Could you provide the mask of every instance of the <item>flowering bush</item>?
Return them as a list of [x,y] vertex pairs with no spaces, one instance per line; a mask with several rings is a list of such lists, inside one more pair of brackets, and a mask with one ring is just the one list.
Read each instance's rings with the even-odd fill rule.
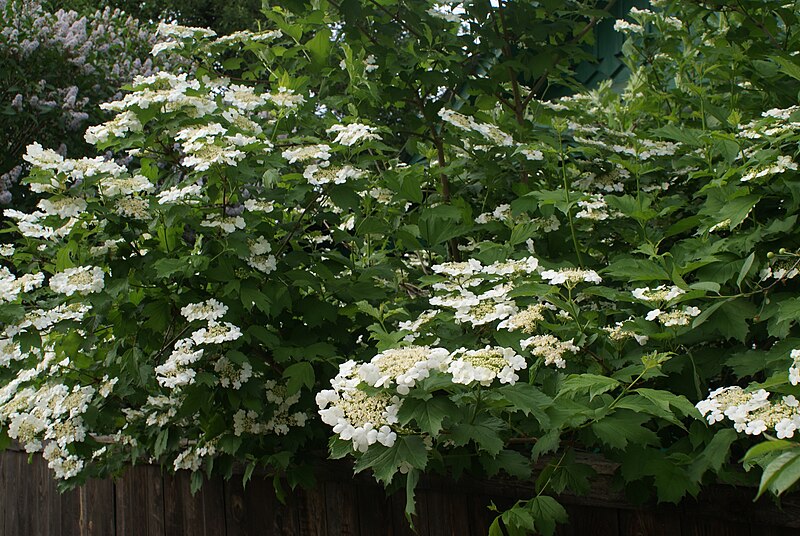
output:
[[[583,16],[581,3],[551,8],[523,3],[451,7],[419,1],[394,12],[372,3],[332,5],[329,11],[267,10],[270,29],[218,37],[208,30],[162,24],[154,53],[181,53],[194,62],[193,71],[136,77],[126,95],[102,106],[117,115],[85,133],[100,150],[131,157],[126,165],[104,157],[71,159],[33,143],[24,157],[34,168],[25,182],[42,197],[35,212],[7,210],[16,242],[3,247],[0,421],[4,434],[43,454],[67,486],[145,458],[194,471],[195,487],[206,472],[230,476],[235,462],[266,465],[296,484],[305,474],[296,464],[326,439],[331,457],[354,456],[356,471],[369,469],[388,486],[405,485],[413,513],[413,491],[421,472],[499,474],[530,479],[538,461],[537,495],[498,515],[493,533],[551,532],[567,515],[552,494],[588,491],[593,469],[576,461],[576,450],[591,450],[619,463],[618,483],[641,496],[676,502],[712,478],[744,483],[756,478],[731,464],[751,436],[773,431],[782,438],[752,450],[747,462],[767,466],[762,486],[781,493],[795,481],[769,467],[792,468],[796,457],[798,350],[795,286],[798,262],[797,111],[794,96],[800,67],[789,53],[797,39],[787,24],[791,7],[745,2],[721,11],[698,4],[634,11],[615,27],[628,34],[624,52],[632,74],[623,92],[606,85],[559,99],[543,92],[548,83],[569,85],[569,63],[598,19]],[[558,21],[564,31],[545,37],[511,21]],[[727,416],[736,428],[713,425]]]
[[175,59],[162,57],[156,62],[147,56],[156,38],[151,29],[119,11],[107,8],[84,17],[71,10],[47,11],[38,0],[3,0],[0,5],[4,26],[0,36],[0,69],[3,73],[0,85],[3,97],[0,110],[4,118],[4,128],[0,138],[1,157],[0,162],[0,204],[8,205],[11,201],[12,187],[26,171],[20,160],[26,146],[34,140],[56,147],[63,156],[68,151],[74,156],[85,155],[88,147],[83,141],[83,132],[88,125],[101,120],[102,116],[96,105],[114,96],[135,75],[149,75],[156,71],[159,64],[168,69]]

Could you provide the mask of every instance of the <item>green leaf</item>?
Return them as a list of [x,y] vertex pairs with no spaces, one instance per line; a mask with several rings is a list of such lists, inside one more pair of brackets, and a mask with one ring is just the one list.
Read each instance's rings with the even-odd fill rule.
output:
[[307,362],[299,362],[289,366],[284,370],[283,377],[287,379],[286,388],[286,395],[290,396],[298,392],[304,386],[309,389],[313,388],[315,381],[315,372],[311,363]]
[[329,455],[330,459],[340,459],[345,457],[354,453],[352,442],[339,439],[339,436],[334,435],[329,438],[328,445]]
[[371,446],[366,453],[360,456],[354,467],[355,472],[360,472],[367,468],[371,468],[376,479],[382,482],[386,485],[390,484],[394,476],[398,471],[401,465],[406,464],[414,468],[424,470],[427,464],[427,450],[421,437],[414,435],[399,436],[394,445],[388,448],[378,444]]
[[457,406],[446,397],[434,397],[428,400],[424,400],[413,398],[408,398],[404,401],[398,414],[398,418],[401,424],[406,425],[412,420],[415,420],[421,431],[436,436],[442,430],[444,420],[457,413]]
[[531,453],[531,458],[536,461],[540,456],[549,452],[554,452],[559,448],[560,444],[561,431],[557,429],[549,431],[541,437],[539,437],[534,446]]
[[530,479],[532,472],[532,468],[529,459],[516,451],[504,449],[495,457],[481,457],[480,460],[483,467],[486,471],[488,476],[492,477],[498,474],[501,470],[505,472],[509,475],[522,480],[526,480]]
[[153,454],[155,458],[160,457],[166,450],[169,438],[169,429],[162,429],[159,433],[154,444],[153,450]]
[[774,55],[769,57],[771,59],[779,64],[782,68],[782,72],[786,74],[795,79],[800,80],[800,65],[789,59],[781,56]]
[[468,444],[471,440],[481,449],[492,455],[496,455],[503,449],[504,443],[503,439],[500,437],[499,432],[504,426],[504,422],[498,418],[485,414],[479,414],[472,423],[461,423],[452,431],[451,438],[456,446],[462,446]]
[[755,251],[746,258],[737,278],[736,284],[741,290],[741,285],[744,279],[749,272],[752,266],[755,259]]
[[634,281],[671,280],[670,274],[661,265],[649,260],[628,258],[618,260],[610,264],[603,272],[607,274],[621,278],[627,281]]
[[332,44],[331,37],[331,31],[327,28],[324,27],[317,30],[316,35],[310,40],[305,45],[312,59],[312,65],[316,71],[321,69],[328,61]]
[[518,382],[513,385],[509,385],[493,390],[493,394],[497,394],[509,403],[514,411],[522,411],[526,416],[533,415],[542,427],[547,427],[550,421],[545,411],[554,402],[551,398],[532,385],[526,383]]
[[757,460],[769,454],[775,453],[775,451],[795,448],[799,445],[795,442],[782,439],[776,439],[762,442],[750,448],[742,459],[745,469],[751,468]]
[[419,471],[411,469],[406,476],[406,493],[405,516],[411,528],[414,529],[413,518],[416,512],[415,490],[419,480]]
[[670,407],[677,409],[682,415],[691,416],[697,419],[702,419],[701,415],[695,406],[687,399],[682,395],[677,395],[668,391],[645,388],[640,388],[635,391],[666,411],[670,411]]
[[538,496],[530,501],[528,507],[534,520],[535,529],[545,536],[552,536],[555,532],[556,524],[561,523],[566,523],[568,520],[568,515],[564,507],[553,498],[548,496]]
[[629,442],[639,445],[649,445],[658,443],[658,437],[653,431],[641,426],[649,420],[648,416],[634,413],[628,410],[620,410],[609,416],[604,418],[592,424],[591,429],[600,441],[613,448],[624,449]]
[[697,456],[688,469],[689,474],[693,480],[699,481],[704,473],[710,469],[715,472],[719,471],[729,454],[731,445],[737,440],[738,434],[733,429],[727,428],[718,431],[700,455]]
[[777,495],[780,495],[800,479],[800,448],[795,448],[781,454],[766,466],[762,475],[756,500],[768,489]]
[[619,386],[620,382],[618,380],[604,376],[588,374],[574,374],[569,376],[563,383],[556,398],[566,395],[588,392],[591,401],[596,396],[609,391]]
[[179,259],[171,258],[163,258],[154,262],[152,266],[155,271],[155,275],[160,279],[168,278],[173,274],[179,272],[184,273],[189,266],[186,258]]

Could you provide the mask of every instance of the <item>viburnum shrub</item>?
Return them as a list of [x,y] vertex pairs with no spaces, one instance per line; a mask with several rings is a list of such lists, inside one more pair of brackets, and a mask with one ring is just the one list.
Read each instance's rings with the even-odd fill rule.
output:
[[267,466],[294,484],[305,479],[298,463],[328,442],[331,457],[354,456],[356,471],[369,469],[388,486],[405,486],[413,513],[413,490],[422,472],[536,478],[537,494],[497,516],[492,534],[550,533],[567,515],[554,496],[564,491],[587,492],[595,472],[578,454],[588,451],[619,464],[615,483],[640,498],[675,502],[712,481],[753,484],[759,476],[735,465],[755,435],[781,436],[751,450],[746,463],[766,466],[761,488],[781,493],[796,481],[799,365],[796,284],[800,253],[795,228],[800,201],[796,156],[800,120],[795,5],[740,1],[735,6],[659,2],[652,10],[636,9],[614,26],[627,35],[623,53],[631,76],[618,92],[608,83],[558,98],[572,82],[570,70],[603,13],[579,2],[440,5],[422,1],[390,6],[369,2],[271,8],[268,29],[216,38],[209,30],[162,25],[155,51],[184,54],[194,62],[191,73],[167,72],[135,79],[127,96],[103,106],[118,115],[85,133],[98,148],[130,159],[66,159],[37,144],[27,148],[33,171],[26,181],[42,198],[35,213],[7,212],[15,242],[4,247],[0,413],[4,434],[43,454],[68,486],[145,458],[193,471],[195,487],[206,472],[231,476],[235,462]]
[[[27,145],[34,141],[51,145],[63,155],[84,156],[91,147],[83,141],[85,127],[103,120],[103,113],[97,106],[119,93],[122,85],[130,82],[134,75],[151,75],[162,65],[167,68],[179,58],[162,55],[156,59],[147,57],[156,39],[153,29],[120,11],[107,8],[82,15],[72,10],[49,11],[37,0],[2,0],[0,4],[3,28],[0,32],[0,113],[3,117],[3,128],[0,136],[0,205],[10,205],[13,191],[25,192],[13,186],[28,169],[20,159]],[[19,198],[14,206],[24,208]]]

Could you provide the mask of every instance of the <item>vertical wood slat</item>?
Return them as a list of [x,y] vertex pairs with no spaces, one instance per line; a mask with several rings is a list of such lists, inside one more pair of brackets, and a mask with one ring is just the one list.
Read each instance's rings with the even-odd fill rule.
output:
[[680,516],[676,508],[666,508],[663,507],[656,509],[619,510],[619,516],[620,529],[619,536],[676,536],[681,534],[681,529]]
[[278,535],[295,536],[299,531],[298,509],[296,505],[295,498],[288,494],[286,504],[282,504],[278,499],[271,480],[263,478],[254,477],[247,484],[246,489],[242,484],[241,479],[235,477],[225,483],[225,516],[227,536],[269,536]]
[[360,536],[359,525],[356,486],[352,481],[328,481],[324,483],[325,489],[327,534],[342,536]]
[[[219,479],[206,482],[197,495],[190,496],[190,474],[162,476],[159,467],[134,467],[115,483],[109,480],[87,482],[84,486],[62,495],[57,493],[52,474],[40,456],[33,456],[31,465],[25,452],[7,451],[0,454],[0,536],[97,536],[160,535],[236,536],[240,535],[335,536],[411,536],[403,515],[405,494],[403,489],[387,499],[380,485],[335,478],[322,479],[313,490],[298,490],[291,494],[285,506],[278,501],[270,480],[255,479],[244,489],[236,478],[225,486]],[[566,536],[589,534],[593,536],[789,536],[798,530],[770,524],[796,526],[799,521],[788,498],[787,512],[767,518],[769,510],[745,511],[744,502],[751,508],[756,508],[743,493],[726,508],[721,508],[721,502],[686,502],[677,507],[666,505],[631,510],[612,505],[570,504],[570,498],[563,498],[571,517],[570,525],[559,527],[558,534]],[[419,488],[417,527],[419,536],[485,535],[495,514],[487,509],[489,497],[465,494],[458,486],[432,485],[428,482]],[[495,499],[500,509],[512,505],[517,491]]]
[[382,490],[378,489],[374,486],[361,484],[356,487],[358,510],[359,532],[362,536],[368,534],[372,536],[395,536],[395,532],[393,522],[392,501]]
[[33,507],[36,499],[33,495],[36,489],[35,485],[30,485],[34,480],[34,475],[27,463],[27,453],[9,450],[4,456],[10,456],[11,460],[6,466],[6,481],[4,502],[5,506],[5,513],[4,520],[5,536],[12,536],[26,534],[33,534],[32,516],[38,513]]
[[325,492],[321,482],[311,489],[302,489],[297,491],[297,500],[299,531],[299,536],[327,536]]
[[134,466],[126,471],[123,478],[115,482],[115,513],[116,536],[166,536],[164,524],[164,507],[163,480],[160,468],[152,466]]
[[175,474],[164,475],[164,523],[166,536],[216,536],[225,534],[225,511],[222,479],[218,478],[210,480],[206,480],[200,490],[193,496],[191,492],[191,473],[184,471]]
[[582,536],[588,534],[595,536],[619,536],[620,532],[618,513],[615,509],[602,508],[602,509],[579,505],[566,505],[566,509],[569,516],[569,523],[558,526],[556,533],[560,536]]

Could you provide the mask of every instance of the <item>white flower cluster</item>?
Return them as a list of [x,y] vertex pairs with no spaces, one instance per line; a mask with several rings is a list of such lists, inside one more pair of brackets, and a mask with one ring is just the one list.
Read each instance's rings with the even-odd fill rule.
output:
[[287,108],[291,110],[297,107],[305,102],[305,98],[301,95],[295,93],[294,89],[290,89],[280,86],[276,92],[270,93],[264,96],[270,101],[281,108]]
[[352,146],[358,143],[370,140],[381,140],[380,135],[376,134],[376,128],[365,124],[356,123],[352,123],[347,125],[340,124],[334,125],[326,130],[330,134],[335,132],[336,136],[333,142],[346,146]]
[[202,187],[198,184],[192,184],[182,187],[175,186],[162,191],[157,195],[158,203],[161,204],[174,204],[185,200],[185,204],[193,204],[197,202],[193,199],[186,200],[188,198],[196,198],[202,196]]
[[180,313],[190,322],[195,320],[216,321],[227,313],[228,307],[212,297],[211,299],[198,303],[191,303],[181,308]]
[[249,241],[250,257],[246,260],[249,266],[266,274],[273,272],[277,266],[277,262],[275,256],[271,254],[271,246],[265,237],[260,237],[255,240]]
[[0,266],[0,305],[4,303],[15,301],[21,292],[29,292],[37,288],[41,287],[44,281],[44,273],[28,274],[24,274],[18,278],[5,267]]
[[515,313],[498,324],[498,329],[504,329],[510,331],[520,330],[524,333],[533,333],[536,329],[537,324],[544,320],[543,312],[547,309],[556,309],[550,304],[533,304]]
[[798,164],[793,161],[791,156],[786,155],[782,155],[777,158],[776,163],[766,166],[757,167],[749,171],[742,176],[741,181],[746,182],[763,177],[783,173],[788,170],[796,171],[798,168]]
[[792,364],[789,369],[789,380],[792,385],[798,385],[800,382],[800,349],[793,349],[790,354],[790,356],[792,359]]
[[536,335],[520,341],[521,348],[524,350],[530,349],[531,354],[537,357],[543,357],[545,361],[545,365],[554,365],[558,368],[566,368],[566,361],[562,356],[567,352],[577,353],[581,349],[573,344],[573,339],[566,341],[561,341],[554,336],[549,334],[544,335]]
[[211,228],[217,228],[221,230],[226,234],[230,234],[234,232],[238,229],[244,229],[246,226],[246,222],[244,218],[240,216],[222,216],[218,213],[213,213],[206,216],[206,217],[200,224],[201,226]]
[[485,346],[485,348],[476,350],[469,350],[462,348],[452,353],[447,372],[451,374],[453,383],[468,385],[477,382],[484,386],[489,386],[497,378],[501,383],[513,385],[520,377],[515,372],[526,368],[526,360],[511,348]]
[[316,401],[322,421],[332,427],[333,431],[343,440],[352,441],[355,451],[365,452],[369,446],[378,443],[388,447],[394,446],[397,436],[390,426],[398,422],[397,414],[402,403],[398,396],[382,392],[372,396],[357,387],[362,379],[358,376],[356,363],[351,360],[341,364],[338,375],[330,381],[333,389],[320,391],[316,396]]
[[59,227],[54,227],[42,224],[41,221],[49,215],[40,211],[36,211],[28,214],[12,209],[5,209],[4,214],[9,219],[15,220],[19,231],[24,236],[30,238],[40,238],[50,240],[67,236],[78,222],[78,218],[72,217],[65,223]]
[[193,383],[197,372],[190,366],[202,358],[204,351],[203,349],[195,349],[195,342],[190,338],[185,338],[180,340],[175,343],[173,351],[163,365],[155,366],[156,379],[161,386],[171,389]]
[[[66,479],[74,476],[83,468],[83,463],[77,456],[67,453],[68,445],[85,441],[88,432],[84,423],[83,416],[96,393],[94,387],[77,385],[71,388],[63,384],[45,384],[36,389],[29,387],[18,389],[19,384],[36,376],[38,370],[32,370],[28,376],[23,378],[19,377],[0,391],[0,421],[7,424],[9,437],[18,440],[24,447],[27,452],[39,452],[44,448],[44,456],[58,478]],[[47,446],[43,445],[42,441],[47,441]]]
[[361,178],[365,172],[348,165],[341,167],[329,167],[327,161],[321,164],[314,164],[310,165],[304,170],[303,177],[307,179],[310,184],[317,186],[321,186],[327,184],[343,184],[349,179],[354,179]]
[[131,177],[112,178],[104,180],[99,184],[99,188],[104,196],[109,197],[124,196],[142,192],[148,192],[154,190],[154,185],[145,177],[141,175],[135,175]]
[[308,415],[304,412],[296,411],[292,413],[291,408],[300,401],[300,392],[287,396],[286,386],[278,384],[275,380],[269,380],[265,382],[265,394],[267,401],[273,405],[272,415],[264,426],[265,433],[274,433],[277,435],[285,435],[289,433],[291,427],[304,427],[308,419]]
[[370,386],[387,388],[394,382],[398,394],[405,395],[415,386],[417,381],[427,378],[432,370],[440,370],[450,357],[450,352],[443,348],[432,348],[425,346],[411,346],[402,348],[386,350],[373,357],[369,363],[362,364],[357,370],[359,377]]
[[482,123],[477,121],[473,118],[445,108],[441,108],[438,115],[445,121],[462,130],[478,132],[493,144],[499,146],[511,146],[515,145],[513,137],[498,127],[489,123]]
[[224,356],[218,359],[214,365],[214,369],[218,374],[221,387],[229,387],[235,389],[240,389],[242,385],[249,380],[253,372],[252,367],[248,362],[244,362],[239,366]]
[[618,343],[622,343],[630,338],[634,338],[642,346],[648,342],[650,336],[637,334],[636,332],[625,328],[624,322],[616,322],[614,326],[606,326],[601,328],[607,335],[610,340]]
[[596,194],[594,195],[590,195],[587,200],[578,201],[578,205],[581,210],[576,213],[575,217],[579,219],[584,219],[596,221],[602,221],[608,219],[609,217],[608,207],[604,198],[601,194]]
[[778,438],[792,438],[800,425],[800,403],[793,395],[783,396],[779,402],[772,402],[768,400],[770,393],[763,389],[752,392],[747,392],[740,387],[732,386],[717,389],[711,392],[707,398],[699,402],[696,407],[710,424],[721,421],[726,418],[734,423],[734,428],[739,432],[744,432],[749,435],[758,435],[769,430],[774,430]]
[[283,158],[287,159],[289,164],[311,160],[329,160],[331,155],[329,146],[325,144],[317,144],[313,145],[299,146],[283,150],[281,154]]
[[557,270],[546,270],[541,273],[542,278],[552,285],[564,285],[568,287],[573,287],[582,282],[588,282],[598,284],[602,282],[600,276],[593,270],[586,270],[574,268],[561,268]]
[[664,285],[660,285],[654,288],[644,287],[640,287],[632,290],[632,295],[637,299],[648,302],[668,302],[676,298],[681,295],[685,294],[684,290],[676,286],[667,287]]
[[95,266],[79,266],[81,267],[69,268],[52,276],[49,283],[50,288],[55,292],[71,296],[76,293],[83,295],[100,292],[104,287],[104,273],[101,267]]
[[660,309],[655,309],[648,312],[645,318],[649,321],[657,320],[666,327],[679,326],[688,326],[692,318],[697,316],[701,313],[700,309],[694,306],[684,306],[681,310],[663,311]]

